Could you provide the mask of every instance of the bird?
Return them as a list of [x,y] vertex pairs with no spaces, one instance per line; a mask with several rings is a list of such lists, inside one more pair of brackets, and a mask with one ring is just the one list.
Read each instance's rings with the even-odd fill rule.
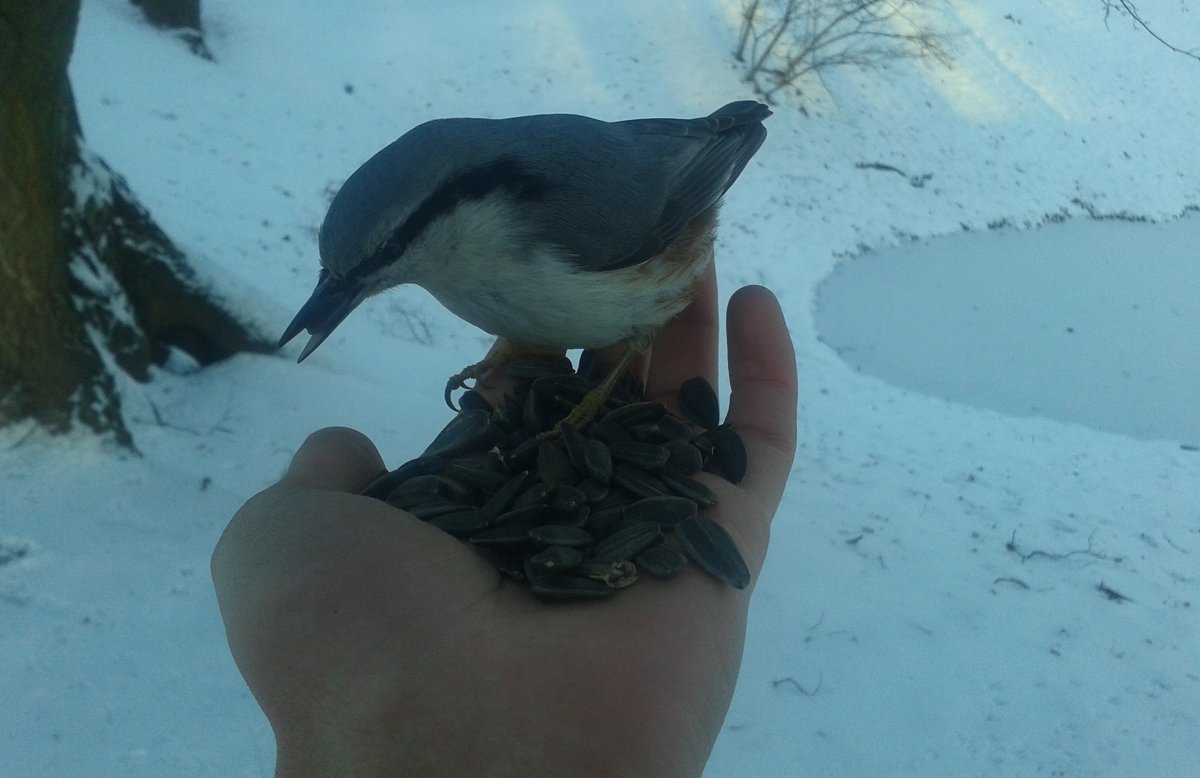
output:
[[486,357],[448,380],[444,398],[453,409],[452,393],[497,366],[522,355],[625,344],[622,358],[580,409],[583,416],[592,416],[637,354],[645,352],[657,331],[691,302],[695,285],[712,261],[719,203],[766,139],[763,121],[773,113],[765,104],[746,100],[732,102],[699,119],[647,118],[611,122],[574,114],[542,114],[499,119],[443,118],[419,124],[373,155],[346,180],[330,203],[318,235],[320,266],[316,287],[277,342],[280,349],[305,329],[311,336],[297,361],[308,357],[353,310],[367,298],[401,284],[420,285],[456,316],[499,338]]

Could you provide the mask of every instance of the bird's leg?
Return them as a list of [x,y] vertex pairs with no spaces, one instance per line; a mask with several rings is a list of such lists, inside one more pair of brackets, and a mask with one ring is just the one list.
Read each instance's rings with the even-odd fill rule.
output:
[[561,425],[567,424],[579,429],[592,421],[604,406],[615,387],[637,357],[647,352],[653,339],[652,334],[632,337],[625,342],[625,349],[617,363],[608,373],[600,384],[588,392],[570,413],[552,429],[540,434],[539,439],[552,439],[561,435]]
[[491,370],[521,357],[536,356],[550,358],[563,356],[561,350],[549,349],[502,338],[498,338],[487,354],[481,361],[469,365],[448,379],[444,396],[445,402],[451,410],[459,411],[452,402],[453,392],[459,389],[467,389],[466,380],[475,379],[477,389],[483,377]]

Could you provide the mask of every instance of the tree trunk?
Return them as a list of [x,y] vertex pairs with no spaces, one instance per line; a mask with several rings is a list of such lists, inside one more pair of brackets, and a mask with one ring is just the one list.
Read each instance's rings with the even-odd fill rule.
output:
[[200,0],[132,0],[133,4],[141,9],[149,22],[158,27],[169,29],[189,29],[200,31]]
[[83,146],[66,70],[77,25],[80,0],[0,0],[0,422],[32,418],[53,432],[64,432],[79,422],[128,446],[133,442],[122,417],[113,368],[118,367],[137,381],[149,380],[151,365],[162,363],[174,345],[206,365],[240,351],[266,351],[270,346],[210,299],[187,266],[183,256],[136,201],[126,184]]
[[200,16],[200,0],[131,0],[134,5],[140,8],[149,23],[160,28],[175,31],[189,46],[194,53],[206,59],[213,59],[211,53],[204,42]]

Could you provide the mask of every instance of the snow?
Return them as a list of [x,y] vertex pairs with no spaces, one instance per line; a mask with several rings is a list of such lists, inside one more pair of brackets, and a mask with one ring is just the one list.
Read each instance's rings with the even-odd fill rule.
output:
[[[949,11],[956,65],[897,63],[883,71],[829,73],[800,112],[794,97],[777,108],[766,145],[731,192],[723,212],[718,266],[724,297],[746,282],[772,286],[787,311],[801,371],[801,446],[758,587],[739,686],[707,771],[711,776],[824,774],[1183,775],[1200,773],[1200,572],[1200,466],[1194,402],[1198,349],[1195,218],[1170,221],[1200,204],[1194,145],[1200,110],[1199,67],[1115,16],[1106,29],[1099,3],[958,0]],[[338,423],[368,431],[391,464],[410,458],[449,419],[440,397],[444,378],[484,352],[489,340],[412,287],[366,303],[301,367],[281,357],[240,357],[198,372],[182,358],[148,384],[120,383],[138,454],[113,450],[80,433],[52,438],[24,424],[0,432],[0,775],[267,775],[273,770],[272,734],[229,658],[207,571],[209,553],[229,517],[247,497],[274,480],[309,430]],[[577,112],[604,118],[700,115],[747,93],[729,56],[736,34],[737,1],[485,4],[211,0],[202,7],[214,64],[145,25],[125,0],[86,0],[70,72],[87,141],[126,179],[215,290],[267,334],[281,331],[316,280],[315,233],[330,195],[358,164],[407,128],[436,116]],[[1174,0],[1143,0],[1142,15],[1185,44],[1200,44],[1200,25]],[[1135,393],[1117,392],[1122,368],[1143,381]],[[1155,224],[1089,220],[1114,214]],[[1110,229],[1131,231],[1117,252]],[[1022,363],[1008,370],[988,354]]]

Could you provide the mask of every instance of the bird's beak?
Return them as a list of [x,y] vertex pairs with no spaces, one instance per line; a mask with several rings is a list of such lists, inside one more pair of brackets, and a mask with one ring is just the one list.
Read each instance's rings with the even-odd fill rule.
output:
[[276,347],[281,348],[304,329],[312,336],[298,358],[298,362],[302,361],[313,352],[367,295],[365,286],[357,281],[336,279],[323,273],[310,297],[294,318],[279,340]]

